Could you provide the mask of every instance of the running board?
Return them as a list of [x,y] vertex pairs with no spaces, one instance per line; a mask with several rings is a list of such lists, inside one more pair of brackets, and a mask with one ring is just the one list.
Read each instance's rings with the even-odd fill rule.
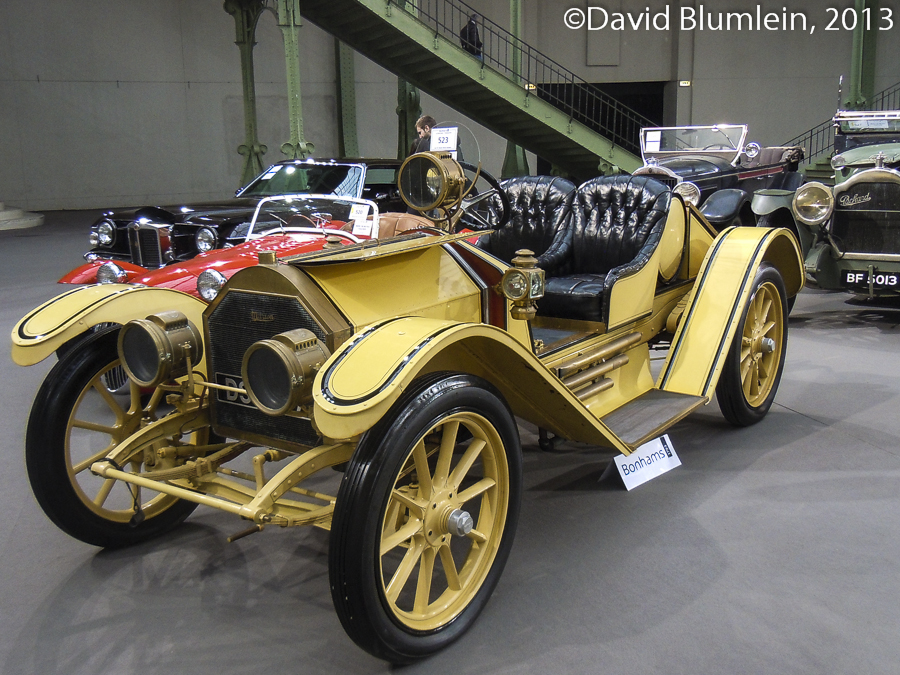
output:
[[633,451],[642,444],[658,436],[666,429],[682,419],[707,401],[706,397],[652,389],[625,405],[602,418],[602,422],[625,444]]

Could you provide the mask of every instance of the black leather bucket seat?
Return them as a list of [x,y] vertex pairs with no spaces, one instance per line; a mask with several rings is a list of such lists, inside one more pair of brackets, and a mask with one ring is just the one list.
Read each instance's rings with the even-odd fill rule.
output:
[[[566,226],[575,191],[575,185],[565,178],[548,176],[526,176],[507,179],[500,184],[508,198],[512,212],[510,219],[503,227],[481,237],[477,243],[478,247],[489,252],[507,263],[511,263],[516,251],[523,248],[532,250],[537,258],[539,267],[549,276],[555,273],[569,258],[571,245],[571,230]],[[490,209],[495,209],[497,205],[491,204]]]

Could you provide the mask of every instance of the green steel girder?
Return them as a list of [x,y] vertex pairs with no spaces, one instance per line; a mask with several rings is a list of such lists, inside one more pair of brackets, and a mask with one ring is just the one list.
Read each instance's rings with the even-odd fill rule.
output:
[[313,144],[304,139],[301,92],[301,82],[299,66],[299,29],[301,25],[299,6],[299,0],[277,0],[277,23],[283,34],[287,81],[290,136],[290,140],[282,144],[280,151],[290,159],[304,159],[312,155],[315,149]]
[[339,152],[342,157],[360,157],[358,138],[356,111],[356,95],[354,51],[335,37],[335,44],[338,104],[338,130]]
[[[398,139],[397,158],[402,160],[409,154],[413,141],[417,138],[416,121],[422,116],[421,97],[417,88],[401,77],[398,77],[397,104],[396,112],[398,119]],[[418,0],[406,0],[404,6],[406,10],[415,13],[418,9]]]
[[[504,160],[501,171],[501,178],[507,178],[526,175],[530,173],[524,148],[508,140]],[[522,31],[522,15],[521,0],[510,0],[510,30],[514,40],[521,41]],[[521,84],[521,54],[518,50],[514,50],[512,68],[514,80]]]
[[[848,95],[844,102],[847,109],[863,110],[867,108],[875,93],[876,44],[878,32],[877,28],[879,12],[879,0],[855,0],[855,9],[858,19],[853,34],[850,75],[848,85]],[[866,30],[863,11],[868,9],[872,18],[871,25]]]
[[255,92],[253,49],[255,45],[255,33],[259,18],[265,7],[264,0],[224,0],[223,9],[234,18],[236,31],[236,44],[239,48],[241,61],[245,131],[245,142],[236,149],[245,158],[241,185],[245,185],[263,170],[262,156],[267,152],[267,147],[259,142]]
[[422,116],[421,99],[420,94],[417,88],[402,78],[398,77],[397,107],[396,112],[398,119],[398,138],[397,159],[403,159],[408,156],[413,140],[417,138],[415,123]]
[[514,143],[543,157],[579,179],[598,175],[600,164],[605,168],[632,171],[642,164],[638,157],[572,119],[525,87],[485,65],[462,50],[458,44],[434,32],[411,13],[386,0],[303,0],[299,9],[304,17],[334,35],[378,64]]

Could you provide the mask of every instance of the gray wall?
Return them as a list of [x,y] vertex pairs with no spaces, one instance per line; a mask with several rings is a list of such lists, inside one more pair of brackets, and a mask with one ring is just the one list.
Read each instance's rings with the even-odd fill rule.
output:
[[[35,210],[179,202],[226,196],[238,186],[243,160],[235,150],[244,140],[239,57],[233,19],[223,11],[221,0],[4,0],[0,5],[0,202]],[[828,118],[835,111],[838,76],[849,72],[851,32],[824,32],[828,16],[819,0],[791,0],[789,11],[805,12],[818,27],[813,35],[785,32],[646,31],[570,30],[562,22],[571,0],[525,0],[524,39],[590,82],[670,81],[692,80],[691,88],[670,87],[669,121],[681,123],[748,122],[753,140],[776,145]],[[315,144],[317,157],[335,156],[337,149],[334,39],[308,23],[301,28],[303,109],[306,138]],[[289,137],[282,37],[270,12],[260,19],[255,57],[260,142],[269,146],[265,164],[281,159],[280,147]],[[357,105],[361,155],[394,156],[396,152],[396,78],[360,55],[356,55]],[[423,110],[439,119],[465,123],[477,135],[488,171],[499,173],[506,142],[423,94]],[[899,82],[900,14],[896,30],[879,32],[877,90]],[[678,25],[679,2],[606,0],[605,9],[659,12],[668,5],[673,29]],[[472,1],[487,16],[507,26],[507,0]],[[756,6],[748,0],[705,1],[706,11],[745,10]],[[761,3],[765,11],[781,11],[781,1]]]

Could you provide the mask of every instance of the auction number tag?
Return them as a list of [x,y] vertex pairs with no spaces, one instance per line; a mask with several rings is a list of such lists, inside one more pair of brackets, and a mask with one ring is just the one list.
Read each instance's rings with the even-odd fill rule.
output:
[[350,215],[350,219],[353,223],[352,234],[357,235],[370,236],[372,231],[372,221],[368,220],[369,210],[369,205],[365,204],[354,204],[351,208]]
[[456,155],[458,140],[458,127],[441,127],[432,129],[431,135],[430,150],[440,152],[449,152],[454,159],[456,159]]
[[671,442],[666,434],[640,446],[635,452],[627,456],[619,455],[613,460],[627,490],[631,490],[640,485],[681,465],[680,460],[675,452]]

